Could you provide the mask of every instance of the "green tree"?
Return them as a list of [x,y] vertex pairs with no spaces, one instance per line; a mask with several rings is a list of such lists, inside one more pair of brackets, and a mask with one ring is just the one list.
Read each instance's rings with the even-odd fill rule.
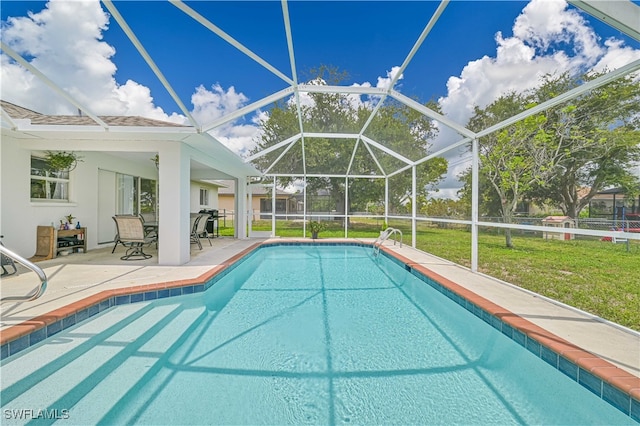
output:
[[439,198],[430,198],[423,203],[420,207],[420,212],[430,217],[442,217],[460,219],[468,218],[470,215],[470,211],[464,199],[461,198],[456,200]]
[[[380,108],[376,117],[369,126],[365,134],[374,140],[390,148],[397,153],[411,160],[417,160],[427,155],[431,140],[436,136],[437,129],[429,118],[414,110],[400,103],[387,100],[385,104]],[[436,185],[447,171],[448,163],[445,158],[433,158],[416,166],[417,188],[417,195],[426,197],[430,191],[437,191]],[[399,175],[395,175],[389,187],[389,203],[397,212],[411,200],[412,180],[411,171],[407,170]],[[390,156],[383,156],[378,159],[385,173],[391,172],[403,165],[396,159]],[[366,109],[360,109],[362,124],[369,118],[370,111]],[[381,179],[372,183],[382,190],[384,183]],[[439,108],[433,103],[428,103],[428,107],[434,110]]]
[[[312,177],[307,179],[307,191],[312,194],[324,191],[329,193],[338,212],[343,213],[353,208],[364,209],[369,202],[380,202],[384,192],[384,179],[350,179],[349,206],[344,205],[346,186],[345,178],[330,176],[348,173],[358,175],[382,175],[381,171],[362,142],[354,139],[338,139],[315,137],[296,142],[273,168],[272,163],[280,156],[284,147],[257,158],[253,163],[257,168],[275,173],[302,175],[304,173],[329,175],[325,177]],[[390,100],[379,108],[375,119],[371,121],[365,133],[374,140],[409,158],[426,156],[430,140],[435,136],[436,128],[430,119],[404,105]],[[371,115],[371,108],[361,104],[354,104],[347,95],[333,93],[309,93],[310,101],[301,106],[300,115],[305,132],[332,133],[359,133]],[[300,132],[298,110],[294,102],[278,102],[271,110],[268,117],[261,122],[262,132],[253,153],[258,153]],[[447,168],[446,159],[438,158],[417,165],[417,177],[419,192],[424,193],[431,189],[434,183],[441,179]],[[393,186],[389,189],[390,204],[400,205],[411,193],[411,173],[404,173],[395,177]],[[310,72],[314,75],[309,84],[336,84],[344,79],[346,75],[333,67],[323,66]],[[385,174],[398,169],[404,163],[386,154],[376,157]],[[284,186],[294,183],[300,177],[284,176],[277,179]],[[353,154],[357,143],[359,147]]]
[[[497,217],[501,215],[501,203],[494,188],[489,182],[487,178],[484,174],[480,174],[479,179],[479,216]],[[459,175],[458,180],[464,185],[458,190],[457,194],[461,203],[464,207],[466,218],[471,216],[472,197],[471,186],[471,167]]]
[[[547,118],[542,115],[536,114],[484,137],[479,140],[480,173],[485,176],[500,200],[500,211],[504,223],[511,223],[518,204],[524,194],[536,184],[543,185],[549,172],[550,166],[546,148],[549,137],[543,128]],[[510,93],[499,98],[484,109],[477,108],[468,125],[473,130],[478,131],[499,122],[532,105],[525,94]],[[507,247],[513,247],[511,231],[508,227],[505,231],[505,242]]]
[[[486,180],[495,192],[480,189],[484,207],[491,207],[494,195],[499,199],[501,215],[505,223],[510,223],[519,201],[526,199],[542,204],[550,204],[563,210],[568,216],[576,217],[596,193],[611,185],[623,186],[629,194],[638,194],[639,179],[630,172],[633,163],[640,160],[640,82],[629,76],[592,90],[562,105],[534,115],[479,140],[481,182]],[[543,102],[601,75],[596,72],[577,77],[568,75],[546,76],[537,89],[521,94],[513,93],[503,96],[484,109],[477,108],[469,124],[470,129],[478,131]],[[462,176],[468,182],[461,194],[469,196],[469,174]],[[511,235],[507,229],[506,246],[512,247]]]
[[[549,138],[548,150],[552,151],[555,172],[544,185],[535,185],[529,195],[532,200],[540,204],[545,203],[558,207],[567,215],[574,218],[578,217],[581,211],[598,192],[610,186],[620,186],[630,194],[637,194],[640,184],[638,177],[631,172],[633,163],[640,160],[640,80],[627,76],[590,91],[559,107],[548,110],[543,113],[546,118],[545,131]],[[539,89],[534,92],[534,102],[540,103],[562,92],[598,77],[602,73],[590,73],[577,79],[566,74],[555,77],[547,76]]]

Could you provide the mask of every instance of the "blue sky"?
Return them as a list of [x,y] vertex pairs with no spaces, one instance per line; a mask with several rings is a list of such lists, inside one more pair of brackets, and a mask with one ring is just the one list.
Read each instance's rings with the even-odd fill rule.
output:
[[[487,104],[504,91],[532,88],[542,73],[620,66],[640,58],[640,44],[560,0],[535,0],[531,2],[505,1],[451,1],[395,88],[421,101],[438,100],[445,114],[464,125],[473,105]],[[102,4],[95,1],[70,1],[36,2],[3,0],[1,11],[4,41],[97,114],[138,115],[184,123],[185,117]],[[115,1],[115,5],[170,82],[187,108],[204,124],[288,86],[288,84],[256,63],[169,3],[156,1]],[[403,61],[439,4],[434,1],[292,1],[288,3],[299,80],[303,82],[309,69],[323,64],[338,66],[352,76],[343,85],[383,86]],[[185,3],[285,74],[291,75],[280,1],[198,1]],[[2,98],[44,113],[74,113],[74,109],[2,54]],[[255,117],[267,112],[265,107],[237,122],[215,130],[213,134],[237,153],[247,152],[256,133]]]
[[[351,73],[351,80],[344,83],[374,82],[393,67],[401,64],[438,5],[435,1],[386,2],[379,1],[330,2],[293,1],[289,5],[297,68],[303,73],[321,64],[332,64]],[[198,25],[169,4],[154,4],[151,9],[146,2],[121,2],[116,5],[140,38],[145,37],[145,44],[154,57],[166,64],[162,68],[181,94],[188,98],[196,84],[218,83],[225,87],[233,86],[254,100],[284,88],[286,84]],[[455,1],[450,4],[407,71],[402,87],[405,94],[426,100],[446,95],[446,81],[452,75],[457,75],[469,60],[496,53],[495,32],[500,31],[509,37],[515,19],[527,3],[514,1]],[[287,75],[291,75],[280,1],[200,2],[186,3]],[[119,47],[114,59],[125,77],[148,74],[148,70],[116,25],[112,25],[112,30],[105,33],[105,40]],[[620,34],[616,31],[592,19],[603,37]],[[157,32],[158,25],[171,28],[170,32]],[[157,37],[163,41],[156,46],[150,41]],[[179,52],[191,44],[190,54]],[[172,69],[172,62],[178,59],[179,65]]]
[[[434,1],[385,2],[381,1],[326,2],[294,1],[289,3],[296,60],[302,79],[305,71],[322,64],[333,64],[350,73],[352,82],[372,82],[402,62],[438,4]],[[116,1],[116,6],[183,99],[188,100],[196,86],[219,83],[224,88],[233,86],[253,101],[286,87],[286,83],[268,72],[166,2],[152,1]],[[427,100],[446,95],[446,79],[457,74],[469,61],[487,55],[495,55],[495,33],[500,30],[504,36],[511,36],[513,23],[527,3],[519,1],[452,1],[407,71],[401,85],[404,94]],[[186,3],[287,75],[291,76],[280,1],[212,1],[198,1]],[[115,47],[116,52],[112,59],[117,66],[116,81],[122,85],[130,78],[149,87],[157,104],[167,111],[176,111],[174,103],[129,42],[115,21],[111,19],[108,31],[103,32],[104,41]],[[2,22],[9,16],[26,16],[28,11],[40,12],[47,2],[2,1]],[[602,37],[620,36],[619,32],[589,17],[590,22]]]
[[[401,64],[438,5],[436,1],[385,2],[381,1],[327,2],[293,1],[289,7],[297,66],[303,79],[307,71],[322,64],[332,64],[350,73],[352,79],[344,83],[374,82],[393,67]],[[183,99],[188,99],[196,86],[218,83],[225,88],[232,86],[254,100],[286,87],[286,83],[271,74],[166,2],[120,1],[115,5]],[[509,34],[515,18],[527,2],[505,1],[492,2],[476,1],[455,1],[450,4],[439,22],[440,26],[456,26],[455,32],[437,28],[433,31],[414,61],[402,84],[404,93],[426,100],[446,94],[446,82],[449,76],[457,74],[468,61],[495,52],[494,34],[499,31]],[[186,3],[287,75],[291,75],[280,1],[257,1],[211,2],[200,1]],[[116,23],[112,18],[108,31],[103,32],[104,41],[117,48],[113,60],[119,70],[114,76],[121,85],[131,78],[150,87],[157,103],[168,111],[176,109],[173,102]],[[2,1],[2,21],[9,16],[27,16],[27,11],[40,12],[47,2]]]

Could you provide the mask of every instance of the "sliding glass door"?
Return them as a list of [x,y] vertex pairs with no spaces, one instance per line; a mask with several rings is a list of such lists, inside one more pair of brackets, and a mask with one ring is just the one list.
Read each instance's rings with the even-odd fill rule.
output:
[[158,218],[158,197],[157,184],[156,180],[140,178],[138,183],[140,184],[138,210],[139,214],[142,215],[146,222],[156,222]]
[[157,221],[157,181],[153,180],[124,174],[116,173],[116,185],[117,189],[116,200],[116,214],[127,214],[142,215],[146,221]]

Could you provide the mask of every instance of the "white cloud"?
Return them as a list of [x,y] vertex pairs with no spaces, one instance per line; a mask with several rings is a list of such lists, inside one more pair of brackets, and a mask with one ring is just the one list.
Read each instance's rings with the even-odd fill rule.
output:
[[[137,115],[180,123],[185,123],[185,117],[176,113],[169,115],[155,105],[149,89],[131,80],[122,85],[118,84],[114,78],[117,68],[112,58],[116,50],[102,40],[102,33],[108,29],[109,17],[101,7],[99,1],[63,1],[51,0],[42,11],[29,13],[28,17],[13,17],[3,23],[3,40],[36,68],[69,94],[96,114],[107,115]],[[45,113],[58,114],[76,114],[76,108],[67,102],[38,78],[14,62],[2,52],[2,99]]]
[[[391,85],[392,81],[396,77],[400,70],[400,66],[393,66],[391,71],[387,71],[387,77],[378,77],[376,87],[385,89],[389,89]],[[398,76],[398,81],[402,79],[403,75]]]
[[112,102],[107,98],[103,107],[106,111],[103,114],[130,115],[135,115],[182,124],[187,124],[187,120],[185,116],[175,113],[168,115],[159,107],[154,105],[154,101],[149,88],[129,79],[124,85],[117,86],[114,90],[118,101]]
[[567,3],[563,0],[534,0],[529,3],[515,21],[513,28],[514,37],[521,40],[534,47],[543,55],[547,49],[552,48],[560,43],[568,43],[574,46],[575,61],[584,60],[587,64],[591,63],[602,54],[603,49],[598,43],[598,38],[591,27],[587,25],[582,15],[575,10],[567,10]]
[[[524,91],[539,86],[541,75],[568,72],[576,73],[591,69],[615,68],[630,62],[639,56],[640,52],[624,45],[620,40],[611,39],[599,44],[599,39],[593,30],[576,10],[570,9],[564,0],[532,0],[515,20],[512,37],[504,37],[499,31],[496,35],[496,53],[494,57],[487,56],[470,62],[465,66],[459,76],[451,76],[447,84],[448,94],[438,100],[445,114],[460,123],[465,124],[470,117],[474,106],[485,107],[501,95],[510,91]],[[573,46],[570,51],[562,50],[562,46]]]
[[243,157],[247,156],[251,149],[255,147],[255,137],[259,134],[259,129],[257,126],[250,124],[237,124],[235,125],[215,130],[210,132],[214,137],[234,152]]
[[[313,99],[310,94],[311,93],[305,92],[299,92],[298,97],[298,101],[301,107],[305,108],[306,107],[312,107],[315,103]],[[288,100],[288,104],[293,106],[296,102],[296,98],[293,96]]]
[[[356,110],[360,107],[363,106],[368,108],[372,108],[373,106],[370,101],[368,96],[363,102],[363,97],[358,94],[347,94],[346,96],[347,100],[353,109]],[[352,87],[363,87],[368,88],[372,87],[370,82],[365,82],[361,84],[357,83],[352,84]]]
[[605,41],[606,50],[604,54],[593,67],[593,71],[613,70],[630,63],[636,60],[640,59],[640,50],[631,48],[630,46],[625,46],[621,40],[609,39]]
[[[488,56],[468,62],[459,75],[450,77],[447,83],[447,95],[440,98],[439,103],[445,116],[463,125],[467,123],[472,114],[474,106],[484,107],[508,91],[523,91],[536,87],[543,75],[566,72],[579,73],[591,69],[601,70],[605,68],[612,70],[640,57],[640,51],[624,45],[620,40],[609,39],[602,43],[583,17],[577,11],[570,9],[564,0],[531,0],[513,23],[513,37],[504,37],[502,33],[496,33],[496,56]],[[461,139],[460,135],[440,124],[440,133],[433,146],[434,152]],[[443,186],[453,186],[459,171],[452,168]],[[444,156],[451,158],[459,156],[456,150]],[[568,50],[562,50],[568,46],[573,46]]]
[[214,84],[210,91],[201,85],[197,87],[195,92],[191,98],[191,102],[194,106],[193,117],[201,123],[205,123],[221,117],[240,108],[246,104],[249,100],[244,94],[236,92],[235,88],[232,86],[226,91],[218,84]]
[[259,137],[261,130],[259,126],[259,120],[265,113],[257,112],[247,123],[238,122],[215,129],[209,132],[231,150],[241,156],[245,158],[256,145],[255,141]]
[[[350,93],[342,95],[343,100],[350,105],[352,109],[356,110],[361,107],[372,109],[381,98],[379,95],[363,95]],[[351,87],[360,87],[369,88],[373,87],[384,89],[388,89],[392,81],[400,70],[400,66],[394,66],[391,70],[386,72],[386,77],[378,76],[376,85],[374,86],[370,82],[366,81],[361,83],[353,83]],[[307,92],[301,92],[299,95],[299,100],[301,107],[305,108],[314,106],[314,101],[311,95]],[[305,84],[316,85],[326,84],[325,80],[319,79],[312,79]],[[296,100],[294,96],[287,101],[290,106],[295,105]],[[398,80],[402,79],[404,75],[400,75]]]
[[[210,90],[201,85],[197,87],[191,98],[191,102],[194,107],[192,114],[195,120],[204,125],[243,107],[250,99],[242,93],[237,92],[233,86],[226,90],[218,84],[214,84]],[[247,118],[238,120],[213,129],[209,133],[238,155],[245,156],[255,145],[255,140],[260,130],[259,125],[260,119],[265,118],[265,113],[258,110],[249,114]]]

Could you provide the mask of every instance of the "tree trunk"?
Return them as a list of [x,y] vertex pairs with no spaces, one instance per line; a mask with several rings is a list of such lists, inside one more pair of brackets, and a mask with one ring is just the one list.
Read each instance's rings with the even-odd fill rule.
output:
[[346,220],[346,213],[347,209],[345,205],[345,201],[344,192],[340,184],[334,181],[336,180],[331,178],[331,188],[334,198],[336,205],[336,214],[344,215],[341,219],[342,224],[344,225],[344,220]]
[[506,228],[505,231],[505,239],[506,247],[509,248],[513,248],[512,238],[511,234],[511,230],[510,228]]
[[561,196],[564,201],[563,204],[562,209],[565,215],[572,218],[576,218],[578,213],[578,205],[579,201],[578,192],[578,188],[574,185],[565,184],[565,187],[561,193]]
[[[513,211],[515,208],[516,202],[516,198],[512,202],[508,203],[503,203],[503,219],[505,224],[512,224]],[[511,229],[509,228],[505,228],[505,243],[507,248],[513,248]]]

